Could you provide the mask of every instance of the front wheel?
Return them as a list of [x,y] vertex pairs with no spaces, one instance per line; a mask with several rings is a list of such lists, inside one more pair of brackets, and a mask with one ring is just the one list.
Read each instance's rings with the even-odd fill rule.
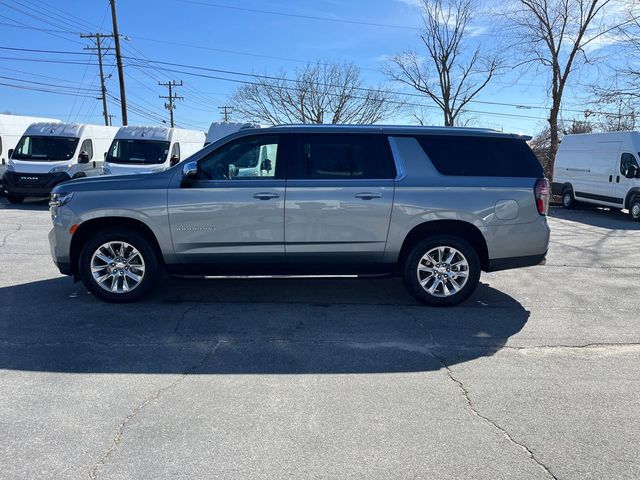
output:
[[632,199],[631,204],[630,202],[629,212],[631,216],[634,221],[640,221],[640,197],[636,197]]
[[447,235],[439,235],[425,240],[415,245],[406,259],[403,274],[406,288],[416,299],[425,304],[432,306],[454,306],[466,300],[476,289],[480,279],[481,267],[478,255],[474,248],[467,242],[459,237]]
[[152,287],[157,277],[158,269],[158,261],[156,253],[148,240],[137,232],[131,230],[114,228],[100,231],[90,238],[82,250],[79,261],[79,273],[86,288],[95,296],[105,301],[118,303],[135,301],[146,295]]
[[575,198],[574,198],[572,190],[568,189],[563,192],[562,200],[562,204],[565,209],[571,209],[575,208],[576,204]]

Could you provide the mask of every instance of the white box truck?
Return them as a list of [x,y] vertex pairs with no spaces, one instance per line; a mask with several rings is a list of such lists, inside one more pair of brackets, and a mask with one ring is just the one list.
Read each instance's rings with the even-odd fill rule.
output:
[[203,148],[205,141],[205,135],[203,131],[190,130],[164,127],[124,126],[119,129],[108,151],[103,168],[102,174],[109,175],[120,175],[159,172],[171,167]]
[[72,123],[35,123],[29,126],[17,144],[8,163],[3,179],[4,186],[9,202],[20,203],[27,197],[37,197],[48,196],[53,188],[61,182],[75,178],[98,175],[102,168],[104,157],[118,129],[114,127]]
[[0,192],[3,191],[2,184],[2,177],[6,171],[7,163],[11,154],[15,147],[27,128],[33,123],[40,122],[60,122],[59,120],[53,119],[24,116],[14,115],[0,114]]
[[553,193],[562,197],[562,203],[565,208],[572,208],[578,202],[611,207],[621,209],[628,209],[633,219],[640,221],[640,132],[612,132],[608,133],[569,135],[562,140],[555,160],[553,182]]

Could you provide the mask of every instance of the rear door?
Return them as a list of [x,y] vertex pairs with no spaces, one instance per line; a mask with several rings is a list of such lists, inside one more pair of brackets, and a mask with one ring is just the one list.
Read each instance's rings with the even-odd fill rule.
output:
[[634,165],[640,169],[637,155],[630,152],[625,152],[623,151],[620,156],[618,170],[616,173],[615,184],[615,192],[614,196],[617,202],[624,202],[628,193],[631,188],[640,186],[640,181],[636,178],[627,178],[625,174],[628,168]]
[[310,133],[297,135],[291,162],[288,170],[287,195],[285,206],[285,245],[287,261],[345,265],[373,264],[382,261],[388,232],[394,192],[394,181],[396,170],[386,137],[378,134],[336,134]]

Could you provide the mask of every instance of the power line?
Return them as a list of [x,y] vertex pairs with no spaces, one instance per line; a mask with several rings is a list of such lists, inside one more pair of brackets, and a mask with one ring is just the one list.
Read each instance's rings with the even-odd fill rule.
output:
[[101,89],[101,94],[100,98],[103,105],[103,111],[104,121],[106,126],[110,126],[110,120],[107,103],[105,79],[103,68],[103,53],[109,52],[109,48],[103,46],[102,42],[104,38],[113,38],[113,35],[107,35],[99,33],[93,34],[82,34],[80,38],[89,38],[95,41],[95,47],[84,47],[92,51],[95,49],[97,51]]
[[407,30],[420,31],[421,27],[382,23],[345,19],[310,15],[296,14],[285,12],[250,8],[227,5],[194,0],[176,0],[178,2],[231,10],[248,12],[287,17],[320,21],[335,23],[343,23],[357,25],[400,29]]
[[165,108],[169,111],[170,117],[170,126],[174,128],[174,114],[173,112],[176,107],[174,102],[177,100],[183,100],[184,98],[173,93],[173,88],[179,86],[183,86],[182,79],[179,83],[174,80],[167,82],[158,82],[158,85],[168,87],[168,96],[159,96],[159,98],[168,100],[165,104]]

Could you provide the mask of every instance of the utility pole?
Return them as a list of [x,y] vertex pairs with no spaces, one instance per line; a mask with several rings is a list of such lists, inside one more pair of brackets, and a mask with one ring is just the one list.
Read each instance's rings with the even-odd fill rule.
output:
[[108,126],[112,126],[113,122],[112,121],[113,118],[117,116],[116,115],[110,114],[108,115],[109,121]]
[[105,125],[110,125],[110,115],[108,114],[108,110],[104,72],[103,67],[103,53],[105,53],[111,49],[102,47],[102,40],[105,38],[110,38],[114,35],[107,35],[99,33],[94,34],[81,34],[80,37],[94,39],[96,47],[84,47],[85,50],[97,50],[98,61],[99,63],[99,71],[101,83],[101,97],[97,98],[102,100]]
[[234,107],[224,106],[219,106],[218,108],[221,112],[223,116],[223,122],[225,123],[229,123],[230,117],[231,112],[232,114],[233,108]]
[[169,111],[170,115],[170,126],[174,128],[174,118],[175,100],[184,100],[184,97],[178,96],[173,92],[173,87],[183,86],[182,80],[178,83],[174,80],[165,83],[163,82],[158,82],[158,85],[168,87],[169,96],[159,96],[159,98],[166,99],[169,101],[165,103],[165,108]]
[[113,35],[115,46],[116,60],[118,72],[120,91],[120,97],[122,116],[122,125],[124,126],[128,125],[127,116],[126,98],[125,89],[124,72],[122,62],[122,58],[120,44],[120,38],[118,30],[116,10],[115,0],[109,0],[111,9],[113,28]]

